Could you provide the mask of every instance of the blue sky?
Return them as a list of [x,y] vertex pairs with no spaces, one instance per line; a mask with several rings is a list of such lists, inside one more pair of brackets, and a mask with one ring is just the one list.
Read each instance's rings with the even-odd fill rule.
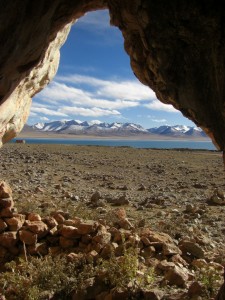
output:
[[97,120],[105,122],[131,122],[139,124],[146,128],[156,127],[167,124],[172,125],[180,124],[194,126],[192,122],[182,116],[180,112],[175,110],[172,106],[164,104],[157,100],[154,92],[149,87],[142,85],[134,75],[130,66],[129,58],[123,47],[123,38],[121,32],[115,27],[109,26],[109,18],[108,11],[104,10],[90,13],[79,19],[73,26],[66,42],[61,49],[61,56],[59,68],[57,74],[52,82],[41,92],[34,97],[28,124],[34,124],[38,122],[48,122],[56,120],[74,120],[88,121]]

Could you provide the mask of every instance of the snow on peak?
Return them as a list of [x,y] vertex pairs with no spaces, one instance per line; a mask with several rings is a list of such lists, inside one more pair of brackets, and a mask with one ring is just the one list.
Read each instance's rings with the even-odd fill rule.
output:
[[97,120],[93,120],[88,122],[90,126],[91,125],[98,125],[102,123],[101,121]]
[[46,125],[43,123],[37,123],[33,125],[33,127],[40,130],[44,128],[43,127]]

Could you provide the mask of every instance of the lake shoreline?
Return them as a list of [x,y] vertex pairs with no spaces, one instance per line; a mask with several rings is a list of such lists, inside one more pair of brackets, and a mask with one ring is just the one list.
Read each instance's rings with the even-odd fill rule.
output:
[[88,135],[80,135],[64,134],[52,133],[34,132],[30,133],[22,132],[14,139],[21,139],[25,138],[36,139],[40,138],[41,139],[58,139],[79,140],[116,140],[141,141],[139,140],[148,141],[184,141],[205,142],[210,142],[211,140],[207,137],[193,137],[189,138],[185,137],[170,137],[158,135],[145,135],[123,136],[110,136]]

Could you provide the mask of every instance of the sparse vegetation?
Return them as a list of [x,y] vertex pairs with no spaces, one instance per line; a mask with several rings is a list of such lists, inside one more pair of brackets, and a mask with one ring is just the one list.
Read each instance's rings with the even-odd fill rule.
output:
[[221,273],[222,272],[213,267],[208,265],[206,265],[202,268],[199,268],[196,272],[196,277],[199,282],[203,285],[205,294],[205,298],[206,296],[208,300],[215,296],[219,289],[222,283]]
[[100,259],[95,263],[91,260],[82,259],[76,260],[72,262],[67,259],[65,255],[53,257],[49,255],[42,257],[29,257],[29,260],[21,259],[5,264],[6,271],[1,273],[0,282],[0,293],[10,300],[42,300],[49,299],[54,296],[58,299],[70,299],[70,295],[72,291],[84,291],[89,285],[89,280],[95,278],[100,278],[109,289],[113,288],[127,290],[128,286],[131,293],[143,288],[151,287],[155,280],[154,272],[152,268],[146,269],[144,273],[139,270],[139,265],[137,252],[135,248],[130,248],[125,251],[123,256],[117,258],[112,251],[111,259]]

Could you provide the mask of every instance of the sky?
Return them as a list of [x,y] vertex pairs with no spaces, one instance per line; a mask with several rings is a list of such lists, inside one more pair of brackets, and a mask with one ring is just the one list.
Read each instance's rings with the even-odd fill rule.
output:
[[148,87],[139,82],[135,76],[130,66],[130,59],[124,49],[122,33],[117,28],[109,25],[109,15],[107,10],[103,10],[89,13],[80,19],[73,25],[67,40],[61,49],[61,55],[59,69],[53,81],[43,90],[33,98],[30,116],[27,123],[31,125],[40,122],[49,122],[59,120],[70,120],[91,121],[96,120],[109,123],[118,122],[127,122],[139,124],[146,128],[158,127],[162,125],[182,125],[193,126],[195,125],[170,105],[166,105],[157,100],[154,92]]

